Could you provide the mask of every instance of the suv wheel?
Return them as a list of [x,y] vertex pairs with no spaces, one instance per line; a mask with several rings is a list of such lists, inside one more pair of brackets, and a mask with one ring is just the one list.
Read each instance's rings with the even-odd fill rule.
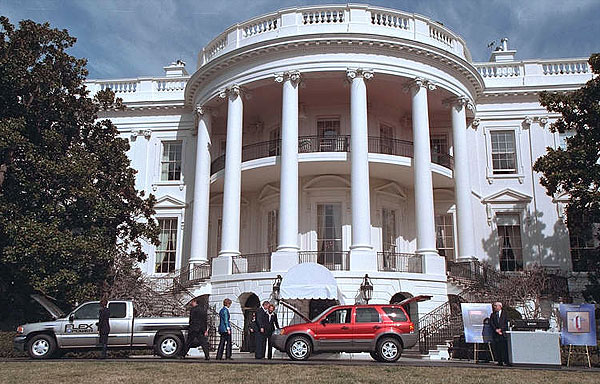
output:
[[294,336],[288,341],[286,351],[290,359],[298,361],[303,360],[307,360],[311,353],[311,345],[309,341],[306,337],[300,336]]
[[178,336],[170,334],[162,335],[157,339],[155,346],[156,351],[159,356],[163,358],[173,358],[178,356],[183,346],[181,340]]
[[393,362],[397,361],[400,357],[402,353],[402,347],[401,343],[396,338],[386,337],[379,341],[377,348],[376,353],[380,359],[379,361],[384,362]]
[[56,343],[53,337],[49,335],[44,334],[40,334],[32,337],[27,344],[27,351],[29,356],[34,359],[47,359],[51,357],[55,353],[56,347]]

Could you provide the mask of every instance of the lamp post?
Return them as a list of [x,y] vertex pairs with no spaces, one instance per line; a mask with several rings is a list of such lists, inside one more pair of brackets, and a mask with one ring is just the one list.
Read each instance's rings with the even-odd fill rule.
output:
[[368,275],[366,273],[360,286],[360,290],[364,299],[368,305],[370,299],[372,299],[373,291],[373,285]]
[[281,275],[277,275],[277,276],[274,281],[272,288],[272,292],[273,296],[274,299],[279,300],[281,285],[282,279]]

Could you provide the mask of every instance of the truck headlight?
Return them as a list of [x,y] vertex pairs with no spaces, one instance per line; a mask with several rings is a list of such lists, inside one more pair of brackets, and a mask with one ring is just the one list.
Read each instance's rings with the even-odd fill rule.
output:
[[23,326],[18,326],[16,332],[17,330],[17,334],[23,334],[24,332]]

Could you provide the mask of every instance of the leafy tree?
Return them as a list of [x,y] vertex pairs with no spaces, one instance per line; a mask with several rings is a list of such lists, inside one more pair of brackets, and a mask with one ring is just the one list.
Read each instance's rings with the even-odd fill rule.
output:
[[110,90],[100,92],[93,100],[89,97],[84,82],[87,73],[85,60],[73,57],[66,52],[77,41],[64,30],[52,29],[48,23],[39,24],[29,20],[21,21],[17,29],[4,17],[0,17],[0,311],[0,324],[4,315],[22,320],[28,309],[28,295],[35,291],[53,297],[63,305],[98,297],[112,284],[117,262],[126,259],[140,261],[146,258],[142,248],[142,240],[158,243],[158,227],[153,217],[154,198],[135,190],[135,174],[126,155],[129,145],[126,139],[119,138],[117,128],[108,120],[97,121],[97,112],[102,108],[120,107],[121,103]]
[[[569,193],[570,199],[567,209],[567,223],[572,237],[576,236],[583,242],[589,243],[598,238],[598,228],[592,223],[600,223],[600,76],[600,54],[594,54],[588,59],[595,77],[578,90],[565,94],[554,94],[545,92],[540,95],[541,104],[550,112],[556,112],[562,115],[550,128],[553,132],[572,132],[573,136],[566,139],[566,150],[548,148],[548,153],[536,161],[533,169],[543,174],[541,182],[550,196],[564,192]],[[597,248],[587,253],[586,260],[591,283],[584,293],[586,299],[600,302],[600,258]]]

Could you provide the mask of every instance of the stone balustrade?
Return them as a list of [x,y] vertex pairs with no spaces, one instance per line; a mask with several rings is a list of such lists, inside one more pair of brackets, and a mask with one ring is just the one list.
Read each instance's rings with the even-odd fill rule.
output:
[[350,33],[386,36],[412,40],[434,46],[467,60],[471,61],[470,54],[462,38],[440,24],[422,16],[384,8],[362,5],[350,4],[348,5],[314,6],[287,9],[255,18],[248,21],[234,25],[209,43],[199,54],[199,62],[201,66],[230,51],[246,46],[275,39],[297,36],[299,37],[314,34],[341,33]]
[[143,78],[131,79],[105,80],[87,80],[86,85],[90,92],[92,98],[98,91],[110,88],[115,93],[116,97],[122,98],[124,102],[147,101],[176,101],[183,102],[184,96],[184,92],[189,76],[184,77]]

